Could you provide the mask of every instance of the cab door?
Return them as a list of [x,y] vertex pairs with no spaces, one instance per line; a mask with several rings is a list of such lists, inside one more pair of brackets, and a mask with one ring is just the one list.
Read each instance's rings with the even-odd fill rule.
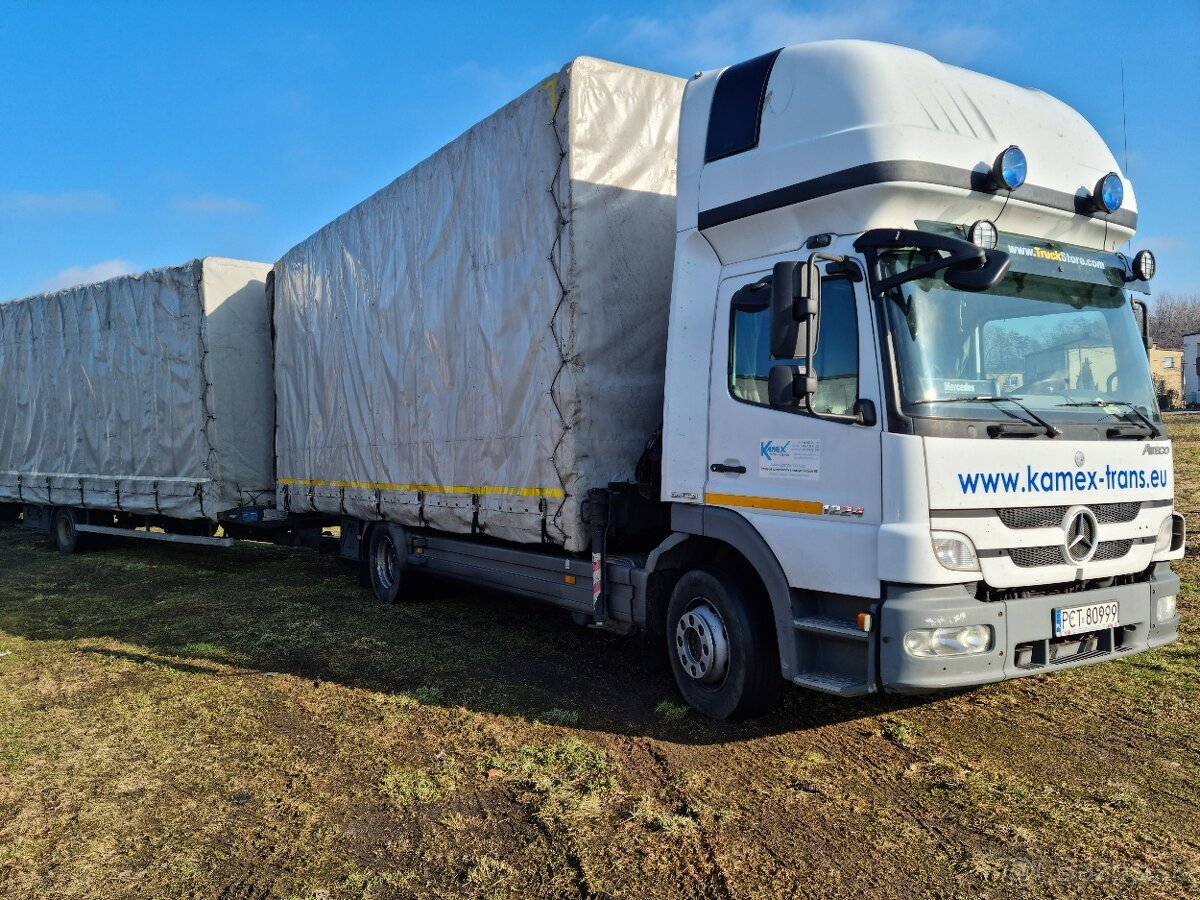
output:
[[768,395],[768,377],[771,366],[788,361],[770,358],[770,308],[755,313],[732,309],[731,299],[738,290],[770,273],[770,269],[727,277],[721,283],[716,316],[710,386],[709,464],[706,482],[706,504],[730,508],[751,521],[779,559],[792,587],[878,598],[877,535],[881,519],[881,419],[867,425],[821,419],[820,413],[851,415],[859,399],[869,400],[882,412],[872,321],[863,282],[844,275],[823,275],[814,367],[819,381],[812,416],[802,409],[773,408]]

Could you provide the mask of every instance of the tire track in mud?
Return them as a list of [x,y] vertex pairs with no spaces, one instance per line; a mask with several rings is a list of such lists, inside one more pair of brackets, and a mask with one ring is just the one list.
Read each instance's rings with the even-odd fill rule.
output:
[[672,809],[683,811],[695,824],[695,832],[708,872],[708,879],[704,884],[705,892],[700,895],[711,900],[732,900],[733,894],[728,877],[717,855],[715,848],[704,824],[697,815],[695,805],[683,790],[674,783],[671,761],[652,738],[622,737],[619,742],[623,747],[626,761],[631,761],[636,754],[642,754],[649,764],[643,770],[654,779],[657,794],[668,801]]

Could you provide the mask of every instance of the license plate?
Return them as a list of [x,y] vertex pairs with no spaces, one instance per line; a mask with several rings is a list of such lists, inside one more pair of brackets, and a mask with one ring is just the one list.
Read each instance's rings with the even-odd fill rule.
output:
[[1117,627],[1119,622],[1119,604],[1115,601],[1053,610],[1055,637],[1069,636],[1104,629]]

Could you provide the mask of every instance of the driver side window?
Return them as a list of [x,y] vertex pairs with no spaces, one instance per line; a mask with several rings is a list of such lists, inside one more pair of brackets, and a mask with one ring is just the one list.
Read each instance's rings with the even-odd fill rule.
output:
[[[818,379],[818,389],[814,399],[814,409],[823,414],[851,415],[858,396],[858,340],[856,311],[853,284],[845,277],[823,278],[818,332],[813,363]],[[756,312],[735,311],[731,315],[729,389],[735,399],[756,405],[769,406],[768,377],[773,364],[805,365],[804,358],[771,360],[769,346],[771,314],[769,308]]]

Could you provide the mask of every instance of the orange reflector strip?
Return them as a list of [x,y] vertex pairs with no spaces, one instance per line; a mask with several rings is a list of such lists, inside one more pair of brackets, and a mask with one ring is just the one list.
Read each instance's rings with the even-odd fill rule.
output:
[[706,502],[713,504],[748,508],[774,510],[800,513],[819,516],[823,514],[823,503],[815,501],[799,500],[714,493],[708,492],[706,496]]
[[568,574],[564,576],[564,580],[566,584],[572,585],[576,585],[576,576]]

